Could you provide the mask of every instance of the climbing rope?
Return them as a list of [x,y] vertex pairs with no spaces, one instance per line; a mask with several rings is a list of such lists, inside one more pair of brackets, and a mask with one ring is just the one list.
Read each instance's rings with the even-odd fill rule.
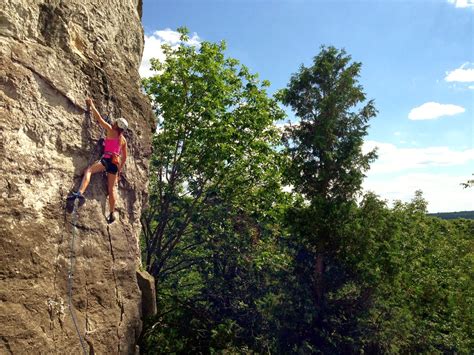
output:
[[[82,348],[83,355],[87,355],[87,350],[86,345],[83,337],[79,329],[75,312],[72,305],[74,271],[75,261],[75,253],[74,248],[76,235],[78,234],[77,227],[77,223],[78,217],[77,212],[79,204],[79,199],[74,199],[74,205],[72,213],[72,235],[70,249],[68,280],[68,306],[71,317]],[[106,72],[92,61],[93,65],[102,75],[102,82],[104,86],[104,92],[107,102],[106,108],[107,112],[107,118],[110,118],[111,108],[111,99],[110,86]],[[95,145],[95,147],[88,160],[87,166],[90,166],[96,155],[98,150],[102,145],[102,141],[104,134],[104,130],[102,129],[100,134],[100,138]],[[86,124],[89,132],[91,132],[91,113],[89,107],[84,111],[87,122]],[[86,8],[84,8],[86,15],[89,27],[89,15]],[[76,102],[70,100],[74,103]]]
[[81,334],[77,323],[77,319],[74,310],[72,306],[72,297],[73,283],[75,260],[75,254],[74,250],[75,238],[77,234],[77,211],[79,200],[77,197],[74,201],[74,205],[72,213],[72,236],[70,250],[70,265],[68,275],[68,306],[77,334],[79,338],[84,355],[88,354],[87,352],[84,340]]
[[[72,218],[72,235],[70,247],[69,269],[68,274],[68,292],[67,290],[68,298],[68,308],[77,334],[82,348],[83,354],[86,355],[87,351],[84,339],[79,329],[76,316],[74,310],[72,306],[73,286],[73,281],[75,265],[75,240],[78,233],[77,226],[78,216],[77,212],[79,205],[79,199],[76,198],[73,203]],[[90,166],[96,155],[97,151],[101,145],[100,138],[95,147],[88,160],[87,166]],[[91,119],[90,114],[90,110],[86,109],[85,112],[86,117],[88,124]],[[103,132],[101,132],[101,136],[103,136]]]

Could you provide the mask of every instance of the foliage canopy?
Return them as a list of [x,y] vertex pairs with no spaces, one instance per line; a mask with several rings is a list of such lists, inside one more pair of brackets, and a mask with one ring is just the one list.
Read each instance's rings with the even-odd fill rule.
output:
[[[225,56],[225,43],[202,42],[197,46],[190,46],[187,29],[181,28],[181,44],[174,48],[164,46],[166,62],[152,61],[158,74],[143,81],[144,90],[151,98],[158,120],[150,169],[149,205],[142,217],[142,246],[144,267],[155,276],[159,314],[147,320],[141,339],[141,351],[152,354],[185,353],[276,353],[293,354],[329,353],[469,353],[473,348],[474,301],[472,284],[474,221],[459,219],[445,221],[427,215],[426,202],[419,191],[410,203],[395,202],[391,209],[373,193],[366,194],[357,202],[363,177],[376,153],[361,150],[369,120],[377,114],[373,101],[368,101],[358,81],[361,64],[353,62],[344,50],[324,46],[309,67],[302,67],[292,76],[288,85],[273,98],[266,91],[269,85],[236,60]],[[276,99],[292,108],[300,120],[282,133],[273,124],[285,117]]]

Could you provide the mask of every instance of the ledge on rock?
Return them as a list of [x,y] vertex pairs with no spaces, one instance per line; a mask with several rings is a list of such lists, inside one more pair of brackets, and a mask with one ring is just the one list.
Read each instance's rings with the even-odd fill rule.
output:
[[156,298],[155,281],[153,277],[149,273],[145,271],[137,270],[137,279],[139,287],[142,293],[142,319],[151,316],[156,315],[157,311]]

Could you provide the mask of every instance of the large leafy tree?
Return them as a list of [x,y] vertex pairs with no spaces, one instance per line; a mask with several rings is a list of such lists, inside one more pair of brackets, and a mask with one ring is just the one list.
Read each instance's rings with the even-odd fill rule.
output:
[[312,66],[306,67],[302,65],[299,71],[293,74],[287,87],[280,94],[281,101],[292,108],[299,119],[298,123],[288,128],[285,137],[286,149],[291,159],[287,172],[288,181],[304,198],[299,207],[294,210],[291,219],[302,222],[292,226],[302,241],[316,256],[314,262],[314,294],[316,305],[320,307],[324,296],[323,277],[325,266],[324,256],[336,253],[340,242],[339,231],[345,222],[356,195],[360,190],[365,171],[369,168],[369,163],[375,159],[376,155],[374,151],[364,154],[362,149],[363,139],[367,133],[368,121],[377,114],[372,100],[366,102],[366,96],[358,80],[362,63],[351,62],[351,57],[343,50],[339,50],[333,47],[323,47],[320,53],[314,58]]
[[[221,200],[233,206],[249,204],[258,205],[258,201],[268,199],[263,191],[278,191],[279,176],[278,157],[273,147],[278,141],[277,131],[271,123],[282,118],[283,113],[274,100],[268,96],[265,89],[270,84],[265,81],[259,82],[258,78],[236,60],[224,55],[225,43],[201,42],[198,47],[190,45],[187,29],[181,28],[181,43],[176,49],[164,44],[163,48],[166,58],[164,62],[153,61],[151,66],[161,74],[144,80],[143,87],[152,100],[156,114],[159,118],[158,127],[153,143],[154,152],[150,166],[151,174],[149,207],[142,217],[146,269],[159,281],[171,273],[188,268],[202,259],[194,256],[173,261],[173,255],[187,253],[211,239],[210,233],[202,233],[210,224],[209,219],[217,201]],[[260,199],[244,202],[246,196],[259,195]]]
[[260,347],[250,340],[254,334],[262,334],[262,319],[257,308],[258,302],[267,292],[265,273],[270,269],[278,270],[285,261],[272,242],[278,230],[279,210],[283,195],[280,188],[280,155],[275,148],[281,137],[272,122],[283,119],[284,114],[275,101],[265,92],[269,82],[261,81],[237,60],[224,56],[225,43],[202,42],[197,48],[188,43],[187,29],[180,29],[182,42],[177,48],[163,47],[167,59],[162,63],[154,61],[153,66],[160,74],[143,81],[145,92],[151,97],[159,122],[153,144],[154,150],[150,168],[151,172],[149,207],[142,216],[144,261],[147,270],[155,276],[160,311],[144,334],[144,346],[154,348],[161,352],[207,352],[213,349],[237,349],[247,346]]

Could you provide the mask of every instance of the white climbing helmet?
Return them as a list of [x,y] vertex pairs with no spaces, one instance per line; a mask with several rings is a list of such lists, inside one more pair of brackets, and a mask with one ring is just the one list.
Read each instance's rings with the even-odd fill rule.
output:
[[128,127],[128,122],[122,117],[120,117],[116,119],[115,122],[120,129],[126,130]]

